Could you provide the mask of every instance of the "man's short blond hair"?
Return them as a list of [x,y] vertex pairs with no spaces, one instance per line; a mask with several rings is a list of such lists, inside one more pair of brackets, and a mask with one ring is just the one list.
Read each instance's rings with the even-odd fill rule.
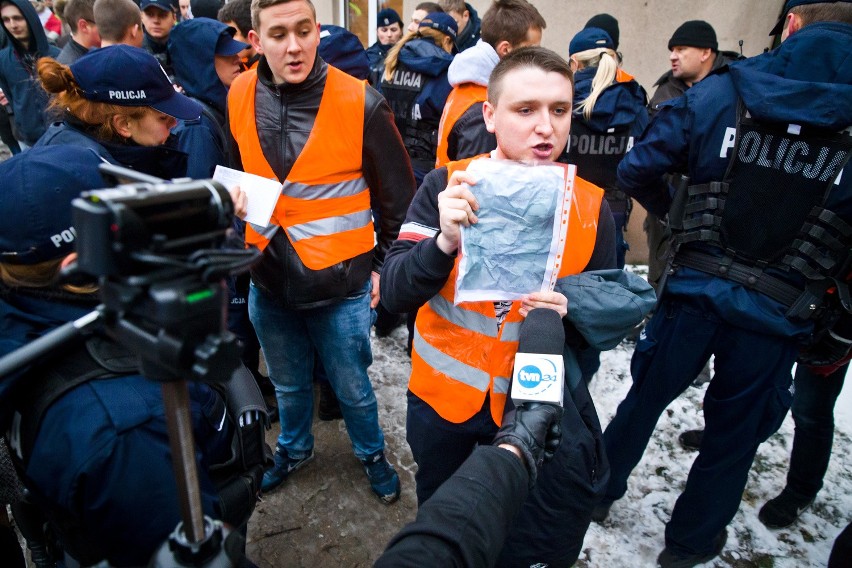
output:
[[315,23],[316,21],[316,10],[312,0],[252,0],[251,7],[251,15],[252,27],[258,34],[260,31],[260,24],[259,19],[261,11],[272,6],[294,2],[305,2],[311,9]]

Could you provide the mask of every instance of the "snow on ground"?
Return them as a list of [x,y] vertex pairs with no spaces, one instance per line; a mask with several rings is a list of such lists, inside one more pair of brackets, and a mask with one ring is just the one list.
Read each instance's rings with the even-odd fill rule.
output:
[[[739,511],[728,529],[728,541],[721,556],[704,567],[770,568],[826,567],[834,538],[852,519],[852,445],[852,387],[850,378],[837,404],[839,418],[835,435],[835,448],[823,489],[812,506],[792,527],[782,530],[769,530],[757,518],[758,509],[784,487],[793,433],[793,422],[789,414],[780,430],[759,449]],[[627,496],[614,504],[607,521],[603,525],[591,524],[577,566],[583,568],[643,567],[655,566],[655,560],[664,545],[664,531],[674,503],[683,487],[695,453],[683,450],[676,439],[683,430],[702,427],[701,405],[706,386],[691,388],[669,406],[661,419],[642,460],[629,479]],[[391,337],[373,341],[375,361],[370,373],[377,385],[383,427],[388,436],[404,444],[405,406],[404,387],[410,367],[404,352],[405,328],[394,331]],[[603,427],[610,421],[631,384],[629,364],[634,344],[623,342],[617,348],[602,355],[601,367],[590,388]],[[408,448],[397,448],[397,460],[405,471],[417,466],[400,458]]]
[[[797,568],[826,566],[835,536],[852,520],[852,458],[849,451],[852,432],[852,380],[848,380],[836,406],[839,410],[835,433],[835,447],[822,490],[814,503],[793,526],[782,530],[769,530],[757,518],[758,511],[765,502],[778,494],[784,488],[793,434],[793,420],[789,414],[778,432],[760,447],[738,512],[728,529],[728,540],[721,557],[704,565],[708,567],[756,567]],[[705,386],[690,388],[669,406],[661,418],[643,458],[628,480],[628,494],[613,505],[608,519],[602,525],[592,524],[586,536],[583,551],[577,565],[583,567],[652,566],[663,547],[665,526],[675,502],[686,481],[689,469],[696,454],[683,449],[676,438],[684,430],[702,427],[701,405]],[[602,355],[600,370],[589,386],[604,429],[631,385],[629,366],[633,345],[623,341],[617,348]]]

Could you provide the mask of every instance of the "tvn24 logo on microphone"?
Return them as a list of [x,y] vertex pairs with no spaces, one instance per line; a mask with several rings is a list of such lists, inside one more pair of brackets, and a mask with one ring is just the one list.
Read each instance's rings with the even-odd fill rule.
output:
[[564,373],[564,362],[561,355],[522,353],[518,352],[515,357],[515,362],[511,397],[516,403],[523,402],[538,402],[562,405]]

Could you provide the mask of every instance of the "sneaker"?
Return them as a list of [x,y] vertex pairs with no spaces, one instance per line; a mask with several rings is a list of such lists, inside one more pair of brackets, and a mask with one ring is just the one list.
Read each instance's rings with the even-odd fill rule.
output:
[[704,431],[703,429],[701,430],[688,430],[680,434],[678,439],[683,448],[689,450],[699,450],[703,439]]
[[269,492],[281,485],[287,478],[289,474],[299,469],[314,459],[314,454],[313,450],[305,457],[296,459],[290,458],[285,450],[279,446],[276,450],[274,457],[274,465],[268,470],[264,474],[262,481],[261,489],[264,493]]
[[663,568],[691,568],[697,565],[708,562],[719,555],[724,547],[727,539],[727,532],[725,528],[714,540],[714,546],[713,551],[708,553],[683,556],[674,553],[666,547],[660,554],[657,559],[657,564]]
[[392,465],[386,459],[383,452],[378,452],[362,461],[366,475],[370,483],[372,490],[384,504],[390,504],[398,500],[401,490],[399,477]]
[[766,526],[773,529],[778,529],[787,527],[793,524],[804,511],[813,503],[813,499],[799,498],[785,488],[778,496],[768,501],[760,510],[758,516],[759,520]]
[[608,517],[611,508],[614,502],[607,503],[603,502],[597,505],[593,510],[591,516],[592,521],[599,524],[604,522]]

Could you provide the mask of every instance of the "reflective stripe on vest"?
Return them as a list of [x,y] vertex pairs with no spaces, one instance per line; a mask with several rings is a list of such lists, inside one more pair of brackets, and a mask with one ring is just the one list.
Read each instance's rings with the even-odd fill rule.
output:
[[[412,372],[408,389],[428,404],[443,418],[456,424],[469,419],[481,409],[487,394],[490,398],[490,411],[495,424],[500,425],[508,392],[523,319],[519,312],[521,302],[513,302],[502,324],[498,327],[494,303],[489,301],[454,304],[455,286],[459,262],[456,258],[456,263],[440,292],[419,309],[416,319],[412,353]],[[576,177],[570,208],[568,230],[557,287],[561,279],[580,272],[587,266],[594,249],[603,190]],[[465,169],[474,158],[448,163],[448,177],[455,171]]]
[[[321,270],[372,250],[375,242],[369,190],[362,174],[362,154],[365,100],[365,84],[329,65],[323,94],[311,133],[282,186],[269,226],[261,227],[249,224],[246,229],[246,243],[264,250],[279,228],[283,228],[299,258],[311,270]],[[250,70],[241,74],[232,84],[228,99],[228,112],[232,134],[239,147],[244,170],[262,177],[279,180],[264,156],[257,131],[255,109],[257,70]]]
[[456,122],[470,107],[477,103],[484,102],[487,98],[487,90],[485,86],[470,83],[467,83],[454,87],[447,99],[443,111],[438,132],[438,143],[436,155],[436,168],[447,165],[451,160],[448,154],[448,138]]

